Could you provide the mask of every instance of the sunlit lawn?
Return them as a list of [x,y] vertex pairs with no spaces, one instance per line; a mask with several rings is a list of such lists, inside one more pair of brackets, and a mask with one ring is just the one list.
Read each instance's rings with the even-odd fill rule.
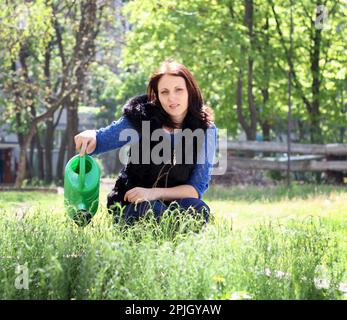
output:
[[[256,224],[265,219],[274,219],[284,221],[291,219],[308,217],[309,216],[317,216],[331,219],[344,225],[347,233],[347,187],[336,187],[334,188],[326,186],[316,187],[312,186],[306,187],[298,186],[294,186],[294,192],[286,191],[285,187],[278,193],[278,188],[274,188],[273,192],[269,189],[265,189],[257,187],[242,188],[238,187],[228,191],[219,186],[214,186],[208,192],[206,196],[206,200],[215,214],[219,217],[232,218],[234,229],[241,229]],[[222,195],[218,199],[218,194]]]
[[[343,225],[347,220],[347,187],[324,186],[317,186],[311,185],[300,186],[294,185],[293,189],[289,190],[284,186],[267,188],[250,186],[246,187],[233,187],[227,188],[224,186],[212,185],[205,194],[203,199],[210,207],[213,214],[218,218],[232,219],[234,230],[241,229],[258,223],[267,219],[273,219],[283,221],[295,218],[302,218],[310,216],[319,216],[341,222]],[[63,209],[63,194],[32,192],[0,192],[0,208],[8,208],[24,210],[31,207],[36,207],[52,209]],[[105,187],[101,188],[99,200],[101,206],[106,206],[106,197],[109,190]]]
[[[12,263],[8,260],[0,260],[3,265],[3,291],[0,290],[0,297],[39,298],[124,298],[195,298],[230,299],[235,292],[243,291],[246,286],[250,296],[256,299],[288,298],[305,299],[337,298],[333,283],[328,289],[318,290],[311,286],[316,268],[323,268],[325,276],[337,281],[342,274],[342,282],[347,282],[347,274],[340,271],[347,268],[347,187],[295,185],[289,190],[284,186],[268,188],[258,187],[232,187],[211,185],[204,198],[216,220],[211,222],[205,233],[183,235],[175,238],[169,228],[170,223],[157,227],[151,224],[125,231],[109,224],[110,219],[105,210],[108,187],[102,187],[100,195],[100,210],[90,225],[83,230],[77,227],[67,219],[63,204],[63,194],[32,192],[0,192],[0,205],[2,232],[1,258],[9,256],[21,263],[29,261],[31,268],[36,268],[35,279],[41,279],[36,291],[24,293],[15,291],[8,280],[9,274],[15,276]],[[150,272],[141,272],[132,280],[126,275],[139,263],[148,265]],[[263,275],[271,269],[277,271],[278,264],[291,276]],[[66,252],[77,251],[85,251],[72,265]],[[164,278],[157,277],[159,269]],[[321,218],[312,222],[309,217]],[[18,249],[20,253],[15,259]],[[44,256],[38,257],[39,252]]]

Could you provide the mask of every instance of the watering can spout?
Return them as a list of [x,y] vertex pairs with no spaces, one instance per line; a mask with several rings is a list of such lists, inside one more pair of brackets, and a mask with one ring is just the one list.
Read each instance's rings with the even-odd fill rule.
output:
[[97,213],[98,206],[100,179],[100,170],[98,165],[94,159],[87,155],[82,156],[76,155],[70,159],[65,168],[64,181],[64,201],[67,212],[70,218],[71,218],[80,226],[84,226],[88,224],[93,216]]

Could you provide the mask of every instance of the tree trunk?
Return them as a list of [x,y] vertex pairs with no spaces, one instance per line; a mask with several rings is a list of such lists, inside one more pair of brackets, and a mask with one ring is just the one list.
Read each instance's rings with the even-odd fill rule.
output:
[[64,135],[61,141],[61,145],[60,145],[58,158],[57,162],[56,173],[56,179],[59,181],[63,181],[63,177],[64,175],[63,170],[65,163],[65,156],[67,148],[67,146],[65,142],[67,141],[67,133],[68,129],[66,128],[64,132]]
[[[261,125],[263,136],[263,140],[266,141],[270,141],[270,134],[271,126],[268,120],[269,119],[262,120],[264,121],[259,120]],[[268,85],[266,88],[262,88],[261,91],[263,99],[263,103],[264,109],[269,99],[269,90]]]
[[268,121],[264,120],[266,121],[262,122],[261,127],[262,127],[263,141],[270,141],[270,131],[271,127]]
[[36,132],[36,144],[37,150],[38,168],[38,178],[41,180],[45,179],[44,178],[44,159],[43,150],[41,142],[41,139],[39,135],[39,132]]
[[249,140],[256,140],[257,116],[256,108],[255,106],[253,92],[253,60],[252,56],[253,50],[253,0],[245,0],[245,17],[244,22],[248,29],[248,33],[250,44],[250,50],[248,56],[248,65],[247,84],[247,88],[248,104],[249,108],[251,125],[250,126],[251,130]]
[[319,100],[320,88],[320,67],[319,63],[320,55],[321,31],[319,28],[315,28],[315,32],[313,40],[313,50],[311,56],[311,64],[312,84],[311,88],[312,94],[312,100],[310,113],[311,127],[311,143],[322,143],[322,136],[320,126],[320,104]]
[[68,105],[67,106],[67,141],[67,154],[67,158],[69,159],[75,155],[76,154],[76,150],[74,141],[74,137],[78,132],[78,103],[79,99],[77,94],[76,94],[73,100],[70,100]]
[[299,142],[304,142],[305,140],[305,123],[303,121],[299,120],[298,121],[299,138]]
[[[45,149],[45,171],[44,178],[46,183],[52,183],[52,151],[54,139],[54,127],[53,123],[54,117],[54,112],[53,115],[47,118],[45,122],[46,126],[44,143]],[[45,82],[46,88],[49,88],[49,90],[52,90],[51,79],[50,65],[51,61],[51,52],[53,45],[53,41],[50,41],[46,48],[45,55],[45,67],[44,65]],[[47,98],[48,105],[52,103],[52,99]]]
[[[265,33],[265,37],[263,41],[265,49],[265,53],[261,48],[258,49],[263,59],[262,63],[262,67],[263,79],[260,84],[260,88],[262,96],[263,107],[261,111],[259,108],[257,112],[261,114],[264,110],[266,115],[267,108],[267,104],[269,100],[269,77],[270,79],[269,70],[270,68],[269,63],[269,59],[266,52],[269,52],[269,36],[268,32],[269,28],[269,20],[268,13],[267,11],[265,23],[263,29]],[[263,138],[264,141],[270,141],[270,133],[271,127],[270,122],[267,116],[264,118],[259,116],[259,122],[261,126],[262,130]],[[271,155],[270,153],[263,153],[264,156],[267,157]]]
[[[247,134],[246,135],[248,141],[248,137],[252,134],[250,132],[250,128],[244,116],[243,111],[243,78],[242,80],[243,75],[242,66],[240,65],[239,69],[237,85],[236,99],[238,120],[241,126],[245,132]],[[241,51],[242,53],[242,49],[241,47]]]
[[[246,52],[245,48],[241,46],[240,62],[238,75],[236,101],[237,99],[237,112],[238,120],[245,132],[247,140],[255,140],[256,138],[257,114],[254,101],[253,90],[253,60],[250,53],[248,54],[247,87],[248,107],[250,118],[249,125],[243,113],[242,99],[243,91],[243,77],[242,58]],[[244,23],[248,30],[248,35],[251,45],[248,52],[252,52],[253,32],[253,0],[245,0],[245,4]]]
[[[35,161],[37,161],[38,168],[38,172],[37,176],[39,180],[43,180],[44,177],[43,172],[44,163],[43,158],[43,152],[40,139],[38,132],[36,132],[36,133],[31,141],[30,146],[30,151],[28,165],[29,170],[28,171],[27,178],[32,179],[36,176],[35,169]],[[36,149],[36,159],[35,156],[35,147]]]
[[53,148],[54,134],[53,117],[51,117],[46,120],[46,125],[45,146],[45,182],[47,183],[51,183],[52,181],[52,150]]
[[29,179],[33,179],[34,175],[35,177],[34,162],[34,153],[36,142],[36,137],[34,137],[31,142],[30,145],[30,149],[28,163],[28,167],[27,178]]
[[316,143],[318,144],[323,143],[322,138],[322,136],[320,128],[320,114],[318,109],[315,109],[313,112],[312,110],[309,116],[310,122],[310,142],[312,143]]
[[27,150],[29,147],[36,130],[36,126],[32,126],[30,129],[29,133],[24,137],[24,140],[22,145],[20,145],[20,152],[18,170],[17,179],[16,177],[15,186],[17,188],[21,188],[24,180],[26,176],[26,169],[27,163],[26,154]]
[[[310,125],[311,143],[321,143],[323,142],[321,130],[320,125],[320,106],[319,102],[320,82],[320,67],[319,63],[320,55],[321,30],[319,28],[315,28],[314,32],[313,47],[313,51],[311,55],[311,64],[312,84],[311,88],[312,94],[312,100],[309,117],[311,122]],[[317,184],[322,182],[321,175],[317,172],[316,177]],[[326,172],[327,176],[331,175],[331,172]]]

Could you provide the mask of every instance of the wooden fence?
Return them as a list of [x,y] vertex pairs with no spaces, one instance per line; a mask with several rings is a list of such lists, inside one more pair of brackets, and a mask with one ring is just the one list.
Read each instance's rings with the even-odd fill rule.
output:
[[[233,167],[244,169],[269,170],[287,170],[287,164],[288,160],[287,153],[287,143],[271,142],[245,141],[228,141],[227,145],[228,155],[228,171]],[[292,143],[291,147],[290,166],[292,171],[347,171],[347,144],[328,144],[324,145],[312,144],[304,144]],[[251,158],[236,156],[233,155],[241,152],[253,152],[256,156]],[[286,155],[274,157],[263,157],[260,153],[281,153]]]

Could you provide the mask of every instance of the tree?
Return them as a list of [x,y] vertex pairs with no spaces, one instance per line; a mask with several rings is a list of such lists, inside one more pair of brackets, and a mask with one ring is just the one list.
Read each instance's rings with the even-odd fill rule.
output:
[[129,18],[132,28],[128,34],[123,52],[123,68],[148,75],[166,57],[173,57],[188,65],[196,76],[202,88],[206,100],[215,109],[217,125],[227,127],[231,133],[236,135],[240,126],[249,139],[254,139],[255,132],[261,129],[268,138],[272,129],[279,133],[285,133],[287,106],[287,71],[290,64],[293,68],[293,119],[305,130],[300,130],[300,137],[306,140],[306,128],[310,129],[309,135],[311,141],[321,141],[333,136],[333,132],[342,132],[333,128],[342,122],[345,115],[338,104],[337,94],[341,97],[339,81],[344,81],[346,74],[343,62],[346,57],[346,45],[343,41],[343,31],[336,27],[341,26],[344,8],[341,1],[327,0],[322,4],[329,9],[329,19],[330,27],[316,28],[314,23],[323,14],[317,10],[321,3],[304,0],[295,3],[293,18],[296,32],[293,36],[293,57],[288,58],[289,29],[289,14],[290,2],[268,1],[212,1],[202,0],[159,3],[153,0],[142,1],[132,0],[126,6],[124,12]]
[[[279,14],[273,1],[269,0],[276,23],[276,29],[278,34],[278,38],[281,45],[288,64],[292,68],[294,85],[307,110],[310,128],[310,139],[312,143],[323,143],[321,123],[322,113],[322,89],[324,82],[324,74],[328,62],[332,57],[334,49],[333,41],[337,40],[342,36],[337,33],[324,32],[324,24],[328,23],[321,18],[326,19],[327,12],[329,12],[329,20],[336,25],[340,1],[317,1],[313,3],[310,1],[301,1],[294,7],[297,14],[295,19],[296,24],[301,23],[300,30],[300,37],[297,37],[296,42],[304,43],[295,47],[299,48],[294,53],[295,58],[290,56],[287,44],[288,40],[284,34],[283,28],[288,29],[288,21],[283,22]],[[298,71],[303,65],[303,57],[306,58],[309,68],[303,67],[310,75],[311,81],[310,85],[307,85],[307,80],[301,76],[302,72]],[[303,38],[306,33],[309,37]],[[317,22],[321,21],[321,25]]]
[[[97,14],[101,15],[106,2],[81,0],[76,2],[35,1],[22,6],[16,2],[7,7],[4,2],[0,3],[6,14],[3,18],[7,23],[2,34],[3,49],[7,53],[1,62],[1,66],[6,71],[1,89],[8,99],[6,114],[15,122],[20,148],[19,168],[15,186],[20,187],[26,175],[26,153],[37,130],[38,124],[46,121],[48,130],[52,133],[51,125],[54,113],[65,104],[70,112],[68,133],[70,134],[69,142],[71,151],[71,141],[76,130],[76,107],[83,85],[85,73],[94,56],[94,42],[98,28]],[[56,16],[64,11],[65,19],[72,15],[77,22],[78,28],[75,32],[75,40],[68,34],[65,40],[70,40],[69,45],[70,51],[63,47],[64,38],[59,38],[59,22]],[[13,22],[16,22],[19,9],[26,12],[25,20],[27,24],[20,29],[13,28]],[[61,63],[51,60],[51,53],[55,44],[58,47]],[[46,142],[49,151],[49,142],[53,140],[49,137]],[[57,79],[53,84],[52,79]],[[45,158],[50,158],[48,153]]]

